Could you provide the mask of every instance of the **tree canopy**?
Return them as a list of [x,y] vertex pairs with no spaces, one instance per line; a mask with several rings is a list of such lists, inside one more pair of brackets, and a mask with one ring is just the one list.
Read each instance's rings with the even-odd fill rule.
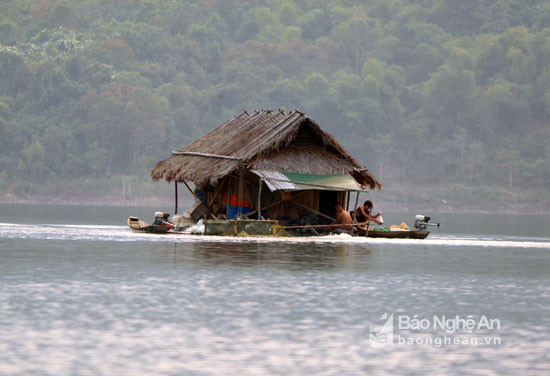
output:
[[302,109],[343,143],[359,160],[387,181],[411,184],[458,182],[544,187],[550,180],[550,7],[545,0],[488,0],[484,1],[420,0],[158,0],[10,0],[0,3],[0,166],[3,176],[19,179],[50,179],[85,176],[103,177],[112,174],[146,174],[156,161],[241,111],[265,108]]

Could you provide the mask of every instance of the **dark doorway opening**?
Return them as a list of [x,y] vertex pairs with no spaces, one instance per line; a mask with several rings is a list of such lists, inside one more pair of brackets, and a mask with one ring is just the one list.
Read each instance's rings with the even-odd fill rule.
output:
[[336,218],[336,212],[334,207],[337,202],[338,196],[338,192],[334,191],[328,191],[321,190],[319,193],[319,210],[320,212],[333,218]]

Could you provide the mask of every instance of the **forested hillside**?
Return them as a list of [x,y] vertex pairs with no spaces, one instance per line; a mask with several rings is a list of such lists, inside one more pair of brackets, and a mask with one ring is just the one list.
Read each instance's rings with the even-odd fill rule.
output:
[[108,179],[118,175],[147,177],[153,164],[243,109],[301,109],[333,134],[388,187],[392,185],[475,187],[482,190],[498,186],[509,192],[530,191],[547,201],[550,178],[550,3],[545,0],[251,0],[6,0],[0,3],[0,189],[24,195],[29,186],[71,179]]

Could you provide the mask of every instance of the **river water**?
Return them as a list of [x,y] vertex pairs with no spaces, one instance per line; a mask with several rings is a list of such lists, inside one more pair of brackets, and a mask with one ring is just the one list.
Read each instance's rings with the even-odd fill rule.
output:
[[[425,240],[392,240],[339,237],[306,240],[221,238],[206,239],[194,236],[132,234],[124,223],[129,214],[151,220],[153,208],[132,208],[16,205],[1,204],[0,209],[0,374],[90,375],[105,374],[128,375],[238,375],[473,374],[550,374],[550,215],[429,214],[443,225]],[[383,213],[386,223],[412,222],[415,213]],[[392,342],[386,339],[390,327]]]

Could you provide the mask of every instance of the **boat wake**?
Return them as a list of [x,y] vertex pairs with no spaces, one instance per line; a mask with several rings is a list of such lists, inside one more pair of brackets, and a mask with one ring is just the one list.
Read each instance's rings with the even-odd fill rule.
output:
[[424,240],[408,239],[393,239],[352,237],[348,235],[340,235],[320,237],[289,238],[275,237],[235,237],[169,234],[164,235],[132,233],[127,226],[83,225],[59,224],[28,224],[0,223],[0,238],[48,240],[79,240],[131,242],[140,241],[173,242],[254,242],[260,243],[264,242],[299,243],[343,243],[374,244],[390,244],[436,246],[458,246],[528,248],[535,248],[550,249],[550,238],[533,238],[502,236],[454,235],[438,234],[431,234],[429,238]]

